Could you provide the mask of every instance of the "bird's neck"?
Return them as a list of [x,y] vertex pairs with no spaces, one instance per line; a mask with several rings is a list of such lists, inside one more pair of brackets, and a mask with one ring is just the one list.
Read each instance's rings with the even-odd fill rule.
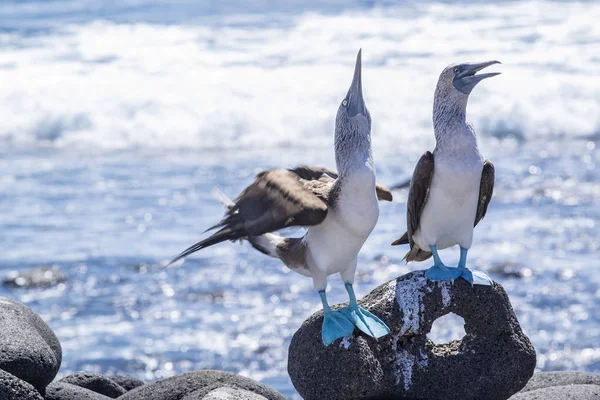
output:
[[466,108],[468,96],[451,98],[451,101],[439,101],[437,97],[434,101],[433,118],[434,133],[436,140],[436,149],[450,148],[456,150],[477,149],[477,139],[473,128],[466,120]]
[[374,170],[374,166],[371,145],[371,138],[369,132],[363,132],[359,130],[355,131],[340,131],[336,130],[335,139],[335,159],[340,178],[351,174],[356,171],[365,167]]

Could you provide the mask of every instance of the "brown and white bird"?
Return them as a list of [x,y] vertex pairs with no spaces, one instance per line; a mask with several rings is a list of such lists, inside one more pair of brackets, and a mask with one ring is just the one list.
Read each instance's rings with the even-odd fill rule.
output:
[[[472,244],[474,228],[485,215],[492,196],[494,184],[494,165],[481,156],[474,127],[466,121],[466,108],[469,95],[474,87],[482,80],[500,74],[496,73],[475,74],[480,70],[500,62],[490,61],[479,63],[453,64],[444,69],[439,78],[435,92],[433,111],[433,121],[436,146],[433,152],[426,152],[419,160],[414,171],[410,186],[407,208],[407,232],[391,245],[410,244],[410,250],[404,258],[408,261],[423,261],[434,255],[434,265],[425,273],[428,278],[434,280],[452,280],[462,277],[473,284],[489,285],[493,282],[485,273],[466,269],[466,255]],[[460,259],[458,268],[444,266],[437,251],[455,245],[460,245]]]
[[[259,173],[252,184],[241,193],[235,202],[228,202],[228,210],[224,219],[211,229],[220,228],[217,232],[181,253],[173,262],[209,246],[228,240],[233,241],[243,239],[248,240],[253,247],[265,254],[279,259],[290,269],[313,279],[314,286],[321,296],[324,312],[322,335],[323,342],[328,345],[338,338],[351,335],[355,326],[370,336],[378,338],[389,333],[389,329],[379,318],[358,306],[352,285],[357,265],[357,255],[376,224],[379,214],[378,200],[392,201],[392,195],[389,189],[377,185],[371,147],[371,118],[363,99],[361,71],[361,51],[358,52],[352,85],[338,108],[335,124],[335,156],[338,172],[321,167],[303,166],[293,169],[274,169]],[[327,276],[338,273],[344,282],[350,298],[350,305],[334,312],[329,306],[326,297]],[[285,238],[272,232],[291,226],[300,226],[308,228],[304,236],[299,238]]]

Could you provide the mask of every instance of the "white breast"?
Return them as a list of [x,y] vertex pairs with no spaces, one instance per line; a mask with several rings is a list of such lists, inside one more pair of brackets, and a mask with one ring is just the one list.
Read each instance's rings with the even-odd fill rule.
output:
[[413,237],[416,243],[424,250],[429,250],[430,245],[435,244],[438,249],[446,248],[457,244],[467,249],[471,247],[473,235],[473,228],[477,207],[483,162],[482,158],[478,151],[467,153],[462,153],[459,158],[458,154],[434,153],[435,168],[428,199],[421,216],[420,227]]
[[365,165],[355,171],[344,178],[334,207],[330,208],[325,221],[317,226],[310,228],[306,235],[306,238],[313,265],[308,268],[315,268],[329,275],[355,267],[357,255],[362,246],[377,223],[379,210],[375,189],[375,175],[373,169]]

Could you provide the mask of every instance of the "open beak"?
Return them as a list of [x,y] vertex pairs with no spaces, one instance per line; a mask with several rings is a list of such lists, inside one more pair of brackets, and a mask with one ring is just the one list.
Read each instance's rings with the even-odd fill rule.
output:
[[458,66],[459,70],[455,76],[453,82],[455,88],[461,92],[468,95],[477,84],[484,79],[492,77],[501,74],[498,72],[475,74],[479,71],[494,64],[500,64],[500,62],[495,60],[493,61],[488,61],[480,63],[466,63]]
[[359,114],[366,115],[366,108],[363,97],[362,92],[362,84],[361,73],[362,65],[361,56],[362,48],[358,53],[357,57],[356,62],[353,80],[349,90],[347,94],[346,99],[348,102],[347,106],[348,114],[351,118]]

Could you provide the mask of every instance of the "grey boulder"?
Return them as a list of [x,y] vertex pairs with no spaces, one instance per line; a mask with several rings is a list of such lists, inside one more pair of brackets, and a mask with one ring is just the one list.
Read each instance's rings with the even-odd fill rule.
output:
[[0,357],[0,369],[4,370],[34,386],[39,392],[43,393],[44,389],[55,377],[59,369],[62,358],[62,352],[60,344],[56,336],[41,318],[28,307],[23,304],[0,296]]
[[509,400],[534,400],[538,399],[557,400],[567,399],[578,400],[600,398],[600,375],[586,372],[566,371],[562,372],[548,372],[536,373],[521,391]]
[[586,372],[570,371],[562,371],[558,372],[548,372],[536,373],[529,381],[526,386],[522,389],[520,393],[535,390],[542,388],[572,385],[600,385],[600,375]]
[[110,375],[106,376],[111,380],[116,383],[127,391],[132,390],[145,384],[144,382],[140,380],[127,375]]
[[[221,388],[229,388],[244,391],[261,396],[268,400],[285,400],[285,397],[273,389],[267,386],[242,376],[224,371],[205,370],[205,371],[190,372],[165,379],[140,387],[129,392],[120,397],[119,400],[198,400],[203,399],[212,392]],[[242,399],[257,400],[262,398],[244,397],[239,397]],[[213,399],[219,394],[212,393]],[[229,396],[230,393],[223,392]],[[236,397],[230,397],[232,400]]]
[[583,384],[579,385],[555,386],[533,390],[518,394],[510,398],[510,400],[587,400],[600,399],[600,386],[589,384]]
[[207,394],[203,397],[203,400],[267,400],[264,396],[246,390],[227,387],[223,387],[212,391]]
[[0,399],[3,400],[44,400],[43,399],[39,392],[30,384],[22,380],[7,372],[0,370]]
[[111,398],[87,389],[65,382],[58,381],[51,384],[46,388],[45,400],[110,400]]
[[94,373],[79,372],[68,376],[60,380],[59,382],[64,382],[87,389],[114,399],[128,392],[122,387],[111,379],[100,374]]
[[[362,306],[381,318],[391,328],[391,334],[376,341],[356,330],[353,336],[341,339],[326,347],[321,340],[322,310],[310,317],[293,336],[289,350],[288,371],[295,388],[304,399],[383,399],[504,400],[523,388],[532,375],[536,364],[535,351],[527,336],[522,332],[504,288],[496,282],[491,286],[472,286],[462,279],[453,282],[433,282],[426,279],[423,271],[416,271],[379,286],[360,302]],[[436,345],[427,337],[435,320],[449,313],[454,313],[464,318],[466,335],[463,339],[446,344]]]

